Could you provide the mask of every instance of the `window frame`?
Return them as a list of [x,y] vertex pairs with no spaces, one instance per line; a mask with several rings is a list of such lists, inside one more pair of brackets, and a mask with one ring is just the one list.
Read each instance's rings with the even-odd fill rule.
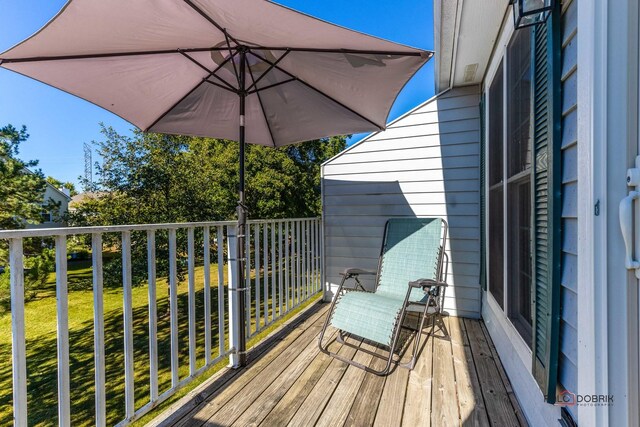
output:
[[[485,166],[486,171],[490,170],[489,145],[489,114],[490,108],[489,89],[501,65],[503,69],[503,105],[508,105],[507,71],[509,64],[509,59],[507,53],[509,43],[515,33],[513,20],[507,19],[504,27],[496,43],[495,49],[489,62],[483,83],[482,92],[485,98],[485,122],[484,135],[486,143],[484,148],[486,161]],[[507,313],[495,299],[489,290],[490,285],[488,282],[483,298],[494,318],[501,328],[505,332],[517,355],[526,369],[532,373],[532,351],[529,345],[515,327]],[[489,272],[489,259],[490,255],[489,244],[490,237],[489,230],[489,221],[485,221],[485,254],[485,271]],[[503,142],[503,177],[507,176],[508,169],[507,144]],[[485,186],[482,190],[486,201],[484,214],[486,218],[489,211],[489,186],[486,179]],[[507,141],[507,109],[503,107],[503,141]],[[509,287],[505,285],[504,288],[502,306],[509,307]],[[507,192],[503,190],[503,217],[508,218]],[[508,257],[504,256],[503,261],[503,276],[506,282],[508,275]],[[503,249],[508,246],[508,235],[503,232]],[[487,282],[489,278],[487,273]]]

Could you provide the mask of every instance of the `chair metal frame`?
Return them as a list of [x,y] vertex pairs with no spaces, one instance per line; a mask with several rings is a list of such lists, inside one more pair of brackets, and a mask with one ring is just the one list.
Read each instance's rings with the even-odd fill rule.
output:
[[[408,283],[408,287],[401,310],[397,316],[391,346],[383,345],[388,348],[389,356],[385,357],[376,353],[348,343],[345,338],[349,333],[339,330],[336,341],[341,344],[350,346],[382,359],[386,359],[386,366],[381,370],[376,370],[329,350],[330,342],[323,346],[324,335],[330,323],[332,315],[340,295],[344,292],[354,291],[375,293],[379,285],[380,273],[387,236],[389,221],[385,223],[383,238],[378,263],[377,271],[354,268],[348,268],[341,272],[342,279],[334,297],[318,339],[318,344],[321,351],[330,356],[371,373],[382,376],[387,375],[392,369],[393,364],[408,369],[413,369],[419,352],[421,339],[426,318],[432,316],[431,330],[426,337],[432,336],[438,319],[443,328],[442,314],[449,264],[449,258],[445,251],[448,231],[448,223],[442,218],[434,218],[442,221],[443,226],[437,264],[436,279],[430,279],[418,278]],[[408,363],[401,364],[400,361],[404,352],[400,353],[396,359],[394,357],[402,329],[410,329],[416,333],[411,359]],[[418,329],[410,328],[404,325],[409,307],[422,307]],[[371,291],[366,290],[358,278],[362,275],[375,275],[375,289]],[[428,296],[427,302],[410,301],[411,292],[417,288],[422,288]],[[355,287],[345,287],[345,283],[351,279],[355,280]]]

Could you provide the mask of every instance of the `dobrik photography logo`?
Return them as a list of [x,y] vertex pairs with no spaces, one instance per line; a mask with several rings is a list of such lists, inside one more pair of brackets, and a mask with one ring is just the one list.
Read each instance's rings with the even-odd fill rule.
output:
[[575,406],[576,404],[576,395],[573,393],[567,390],[566,390],[562,392],[557,396],[555,405],[558,406]]
[[560,392],[556,397],[556,406],[563,406],[567,407],[574,406],[612,406],[614,402],[613,395],[609,395],[589,394],[585,395],[573,393],[567,390]]

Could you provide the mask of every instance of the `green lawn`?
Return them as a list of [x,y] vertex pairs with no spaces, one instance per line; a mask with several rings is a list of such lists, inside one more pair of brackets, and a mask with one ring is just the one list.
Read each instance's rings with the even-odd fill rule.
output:
[[[57,425],[57,382],[55,278],[53,274],[45,289],[40,290],[36,298],[26,304],[25,311],[26,322],[29,425]],[[85,290],[69,290],[70,358],[72,414],[72,425],[93,425],[94,413],[93,308],[93,292]],[[124,377],[122,295],[121,289],[105,289],[104,295],[107,401],[108,424],[114,424],[124,418]],[[133,287],[134,348],[136,409],[148,402],[149,391],[148,336],[148,285]],[[11,313],[0,314],[0,360],[8,361],[0,365],[0,425],[9,425],[12,421],[12,394],[11,351]],[[157,281],[159,379],[160,394],[170,387],[170,348],[167,282],[163,279]],[[188,377],[188,341],[187,284],[186,280],[179,284],[178,296],[179,318],[179,344],[180,378]],[[204,366],[204,316],[203,267],[198,266],[195,274],[196,292],[197,367]],[[217,328],[218,284],[217,264],[211,265],[212,348],[212,358],[217,356],[218,341]],[[90,279],[92,273],[90,261],[70,261],[68,279],[70,289],[74,289],[74,282]],[[190,387],[183,389],[176,397],[184,394],[212,373],[224,366],[227,362],[222,362]],[[251,346],[284,320],[283,318],[249,341]],[[224,274],[226,283],[227,269],[225,265]],[[165,402],[160,409],[171,403]],[[225,288],[225,310],[227,292]],[[298,311],[294,310],[288,316]]]

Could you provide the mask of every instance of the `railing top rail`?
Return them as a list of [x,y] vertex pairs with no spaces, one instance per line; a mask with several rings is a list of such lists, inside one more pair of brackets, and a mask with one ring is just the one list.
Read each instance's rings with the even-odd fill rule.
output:
[[[42,237],[63,236],[83,234],[123,232],[128,231],[141,231],[160,230],[179,229],[195,227],[203,227],[232,226],[238,223],[235,221],[214,221],[210,222],[195,222],[173,223],[145,224],[102,226],[76,227],[47,228],[37,229],[0,230],[0,240],[7,239],[35,237]],[[321,217],[310,217],[308,218],[265,219],[248,220],[248,224],[274,223],[318,219]]]

